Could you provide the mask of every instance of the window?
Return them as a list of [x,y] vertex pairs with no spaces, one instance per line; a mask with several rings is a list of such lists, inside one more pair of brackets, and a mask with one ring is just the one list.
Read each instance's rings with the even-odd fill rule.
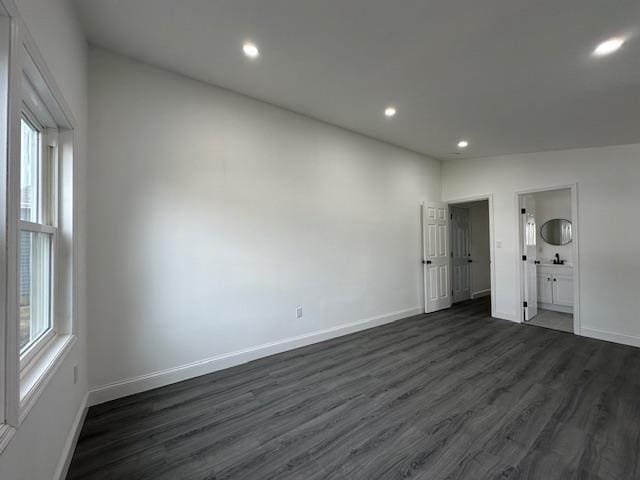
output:
[[[0,454],[10,434],[20,426],[44,391],[49,379],[53,376],[77,341],[75,317],[75,291],[77,278],[74,206],[74,115],[61,96],[51,73],[43,62],[32,39],[24,29],[15,29],[15,21],[0,16],[0,134],[0,162],[4,175],[1,183],[4,211],[0,218],[0,243],[4,246],[0,251],[0,299],[5,306],[6,315],[0,315],[0,431]],[[16,55],[9,55],[14,39]]]
[[21,122],[20,179],[19,260],[19,322],[18,337],[20,358],[23,365],[27,363],[55,333],[55,323],[53,317],[53,305],[54,291],[53,286],[56,234],[56,167],[55,148],[48,139],[53,135],[51,129],[42,128],[29,112],[25,110]]

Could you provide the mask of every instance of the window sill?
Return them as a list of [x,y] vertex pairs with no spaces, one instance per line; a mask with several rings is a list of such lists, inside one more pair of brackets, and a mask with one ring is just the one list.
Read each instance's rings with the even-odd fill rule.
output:
[[76,335],[56,335],[35,359],[29,364],[21,374],[20,383],[20,406],[19,423],[21,424],[37,401],[46,386],[58,369],[65,357],[75,344],[77,340]]

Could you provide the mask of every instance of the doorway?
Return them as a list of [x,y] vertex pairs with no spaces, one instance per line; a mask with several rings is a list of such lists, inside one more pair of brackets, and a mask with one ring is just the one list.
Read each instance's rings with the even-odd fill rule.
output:
[[488,199],[464,203],[450,204],[451,240],[451,246],[452,302],[456,303],[477,298],[491,296],[491,270],[489,204]]
[[519,251],[522,309],[522,323],[570,333],[579,333],[579,321],[577,309],[578,288],[577,211],[576,186],[567,186],[517,193],[519,223],[518,224]]
[[[423,251],[424,295],[425,312],[430,313],[451,307],[456,288],[455,302],[486,297],[487,307],[491,316],[495,316],[496,308],[495,296],[491,294],[495,287],[493,204],[493,195],[481,196],[443,202],[424,202],[421,206],[421,224]],[[456,263],[461,273],[468,276],[454,275],[451,230],[452,214],[451,209],[465,209],[469,214],[469,238],[465,254],[465,239],[455,240],[459,254]],[[475,216],[475,207],[483,211],[483,216]],[[481,244],[476,238],[475,232],[483,235]],[[474,226],[477,218],[481,218],[479,227]]]

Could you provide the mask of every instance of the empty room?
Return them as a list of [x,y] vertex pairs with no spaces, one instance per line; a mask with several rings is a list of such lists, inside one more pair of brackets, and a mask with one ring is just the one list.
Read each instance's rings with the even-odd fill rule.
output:
[[640,277],[638,208],[640,204],[640,2],[636,0],[342,0],[0,0],[0,480],[333,480],[444,479],[640,480]]

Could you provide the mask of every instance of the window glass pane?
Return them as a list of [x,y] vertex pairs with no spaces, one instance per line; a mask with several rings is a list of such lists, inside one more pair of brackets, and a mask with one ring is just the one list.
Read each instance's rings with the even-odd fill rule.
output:
[[20,307],[19,340],[20,353],[23,352],[51,328],[51,234],[21,231],[20,236],[20,254],[19,258],[20,280]]
[[21,220],[37,222],[38,218],[39,186],[39,152],[40,136],[39,132],[24,119],[22,119],[21,126],[21,161],[20,184]]

